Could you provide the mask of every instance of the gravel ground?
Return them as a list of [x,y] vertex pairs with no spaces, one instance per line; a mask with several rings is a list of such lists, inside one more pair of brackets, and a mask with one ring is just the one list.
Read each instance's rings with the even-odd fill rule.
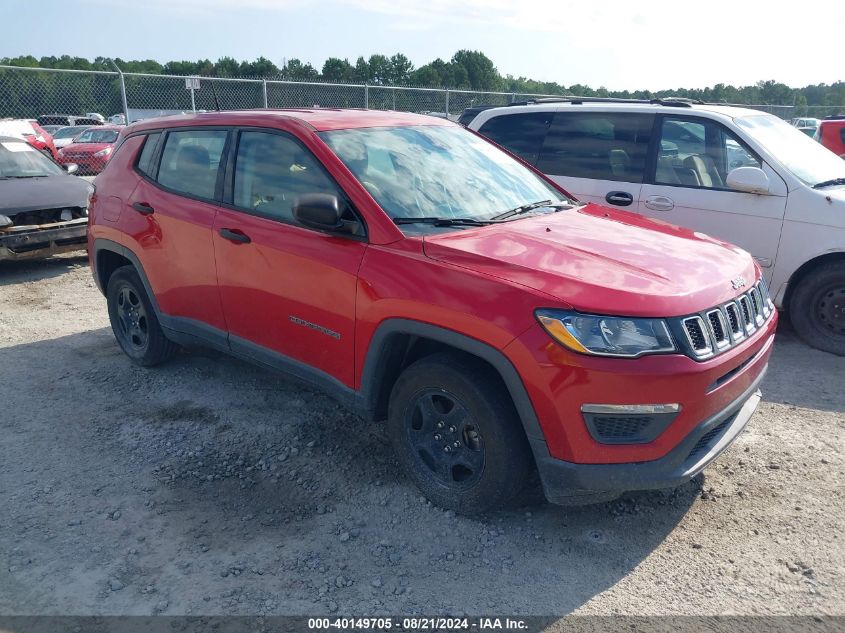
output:
[[845,614],[845,452],[845,359],[806,348],[783,326],[763,390],[765,401],[738,442],[698,479],[675,491],[632,494],[614,502],[582,508],[537,505],[470,520],[430,506],[398,471],[378,424],[367,424],[325,397],[278,376],[211,352],[187,352],[159,369],[133,367],[118,348],[108,327],[104,300],[94,286],[84,258],[67,256],[39,262],[0,264],[0,614],[372,614],[377,613],[480,614]]

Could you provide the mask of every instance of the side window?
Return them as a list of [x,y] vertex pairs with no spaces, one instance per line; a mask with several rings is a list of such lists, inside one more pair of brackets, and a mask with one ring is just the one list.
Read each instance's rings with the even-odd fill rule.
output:
[[744,166],[761,166],[760,160],[751,152],[732,134],[715,122],[703,119],[695,121],[681,118],[665,117],[662,122],[654,183],[716,189],[726,189],[726,175],[733,169]]
[[298,195],[306,193],[326,193],[339,196],[339,190],[324,172],[315,158],[295,141],[283,135],[260,132],[247,131],[240,134],[235,163],[233,199],[235,206],[257,214],[288,222],[293,222],[293,202]]
[[585,113],[557,112],[554,117],[539,156],[537,167],[546,174],[553,175],[636,183],[642,183],[653,122],[653,115],[647,114],[613,113]]
[[531,164],[536,164],[539,156],[540,149],[546,136],[552,117],[552,113],[526,113],[501,115],[493,118],[482,125],[478,132]]
[[218,171],[227,135],[225,130],[188,130],[168,133],[162,153],[157,180],[162,185],[179,192],[205,199],[213,199]]
[[137,162],[137,166],[139,170],[150,177],[154,177],[155,175],[152,170],[152,159],[157,144],[161,136],[161,133],[155,133],[146,135],[142,149]]

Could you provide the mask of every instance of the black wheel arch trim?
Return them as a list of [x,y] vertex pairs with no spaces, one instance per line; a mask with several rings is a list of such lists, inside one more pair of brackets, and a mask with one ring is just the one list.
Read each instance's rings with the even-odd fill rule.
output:
[[[531,440],[540,440],[545,448],[545,439],[533,406],[523,382],[514,366],[502,351],[482,341],[443,327],[403,318],[388,318],[380,324],[371,338],[362,372],[360,397],[364,408],[371,418],[375,415],[379,394],[379,389],[389,368],[391,336],[399,334],[429,339],[475,356],[487,362],[499,374],[509,393],[521,420],[527,437]],[[536,442],[532,442],[532,446],[536,446]]]
[[100,277],[99,264],[99,256],[101,252],[106,251],[112,252],[123,257],[132,263],[141,279],[157,317],[161,319],[162,315],[155,296],[144,269],[138,257],[128,248],[114,241],[104,238],[96,238],[93,243],[94,255],[92,259],[94,263],[94,267],[93,274],[95,282],[102,294],[106,294],[107,288],[103,285]]

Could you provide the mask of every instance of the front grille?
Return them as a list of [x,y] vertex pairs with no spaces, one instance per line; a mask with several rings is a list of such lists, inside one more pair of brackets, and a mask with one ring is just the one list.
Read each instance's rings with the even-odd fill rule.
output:
[[738,299],[742,315],[744,326],[747,330],[753,327],[754,323],[752,317],[752,313],[748,296],[744,295]]
[[697,316],[684,319],[684,325],[688,340],[693,349],[696,353],[703,354],[710,352],[709,339],[706,333],[706,328],[703,321],[700,317]]
[[679,324],[688,345],[688,353],[696,359],[705,359],[731,348],[763,326],[774,313],[774,307],[769,296],[765,283],[761,280],[752,288],[735,299],[725,304],[698,314],[680,318]]
[[717,347],[720,348],[730,343],[724,316],[718,308],[707,313],[708,321],[716,342]]
[[736,303],[730,303],[725,306],[725,310],[728,320],[732,340],[737,340],[743,337],[744,326],[741,324],[738,309]]

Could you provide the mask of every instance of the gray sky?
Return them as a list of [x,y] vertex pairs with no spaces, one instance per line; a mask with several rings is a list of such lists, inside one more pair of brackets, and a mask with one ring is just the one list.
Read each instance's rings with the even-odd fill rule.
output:
[[239,60],[265,56],[280,65],[284,58],[297,57],[320,68],[327,56],[355,59],[359,55],[404,53],[418,66],[438,57],[448,59],[459,48],[479,49],[492,58],[501,73],[569,84],[579,83],[618,89],[652,89],[707,86],[719,83],[742,85],[770,79],[797,86],[845,79],[842,46],[845,36],[845,2],[827,0],[806,5],[734,0],[625,2],[620,0],[583,1],[527,0],[517,3],[500,0],[137,0],[0,0],[0,21],[15,23],[25,18],[26,28],[6,29],[0,44],[0,56],[65,54],[159,60],[233,57]]

